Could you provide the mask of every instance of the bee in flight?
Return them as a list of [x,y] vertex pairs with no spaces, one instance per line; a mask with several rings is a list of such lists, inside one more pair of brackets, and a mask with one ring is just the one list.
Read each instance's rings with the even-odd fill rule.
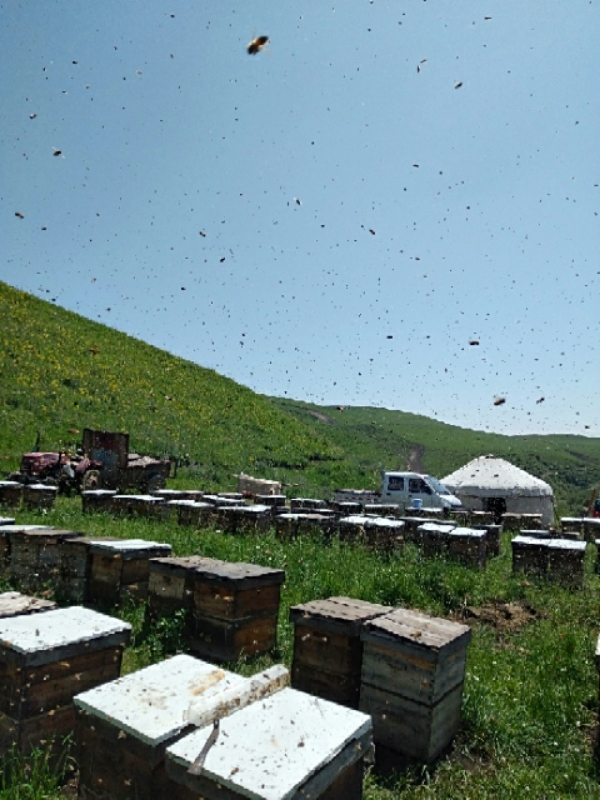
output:
[[269,42],[269,37],[264,35],[254,38],[247,46],[247,51],[249,55],[254,55],[260,52]]

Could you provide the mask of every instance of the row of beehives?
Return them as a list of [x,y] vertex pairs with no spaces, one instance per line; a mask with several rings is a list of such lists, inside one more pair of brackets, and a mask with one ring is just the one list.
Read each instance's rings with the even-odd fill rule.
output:
[[511,540],[513,572],[521,572],[531,576],[535,576],[566,584],[575,588],[583,588],[584,580],[584,565],[587,543],[579,538],[577,533],[572,538],[567,538],[568,534],[563,534],[563,538],[552,537],[550,531],[524,531],[519,535]]
[[83,607],[48,609],[39,601],[12,593],[0,596],[0,745],[5,753],[14,744],[25,754],[37,746],[58,758],[64,736],[70,736],[78,769],[78,796],[83,800],[133,800],[137,798],[166,798],[178,800],[264,798],[308,797],[329,800],[361,797],[363,761],[372,744],[372,724],[369,716],[286,687],[287,672],[281,665],[247,679],[188,655],[180,655],[120,678],[122,653],[131,636],[130,624]]
[[[52,609],[44,602],[11,593],[0,597],[0,688],[0,732],[4,746],[15,740],[23,751],[74,730],[75,753],[79,766],[79,798],[126,800],[136,797],[221,798],[223,786],[229,798],[266,797],[361,798],[362,761],[374,739],[377,764],[383,769],[411,762],[429,764],[446,750],[458,728],[469,632],[468,627],[405,609],[392,609],[343,597],[292,607],[290,616],[296,628],[291,690],[282,688],[285,671],[278,666],[249,680],[184,654],[119,679],[122,649],[130,638],[130,625],[82,607]],[[199,758],[199,774],[190,774],[189,766]],[[273,692],[259,703],[251,702]]]
[[159,617],[169,617],[180,611],[185,618],[181,634],[185,648],[211,660],[228,661],[237,659],[243,654],[267,653],[275,645],[280,599],[280,588],[286,574],[281,570],[246,564],[235,564],[202,557],[171,558],[171,545],[138,539],[129,540],[85,537],[80,532],[60,530],[42,526],[0,525],[0,561],[14,588],[26,592],[44,592],[50,588],[60,602],[82,604],[96,608],[115,608],[131,601],[145,602],[149,629]]
[[58,491],[57,487],[53,486],[47,486],[43,484],[24,484],[14,481],[0,481],[0,506],[15,509],[22,508],[25,510],[47,510],[53,507]]

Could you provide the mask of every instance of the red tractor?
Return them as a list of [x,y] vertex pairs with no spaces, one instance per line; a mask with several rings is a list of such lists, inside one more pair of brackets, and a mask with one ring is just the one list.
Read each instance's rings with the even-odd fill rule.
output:
[[89,459],[79,452],[74,457],[63,451],[61,452],[33,452],[25,453],[22,457],[19,471],[9,475],[7,479],[17,481],[25,484],[36,483],[57,486],[60,492],[69,495],[74,491],[79,492],[85,487],[87,475],[102,467],[100,462]]

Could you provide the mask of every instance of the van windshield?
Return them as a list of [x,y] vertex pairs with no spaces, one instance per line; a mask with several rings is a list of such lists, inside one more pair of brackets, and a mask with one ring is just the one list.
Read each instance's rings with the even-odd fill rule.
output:
[[445,486],[439,481],[431,476],[427,476],[425,480],[438,495],[449,495],[451,494]]

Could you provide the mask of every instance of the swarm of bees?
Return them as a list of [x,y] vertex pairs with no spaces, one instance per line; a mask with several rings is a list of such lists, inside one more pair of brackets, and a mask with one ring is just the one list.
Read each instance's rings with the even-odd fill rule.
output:
[[269,42],[269,37],[263,35],[257,37],[250,42],[247,46],[247,51],[249,55],[254,55],[260,52]]

